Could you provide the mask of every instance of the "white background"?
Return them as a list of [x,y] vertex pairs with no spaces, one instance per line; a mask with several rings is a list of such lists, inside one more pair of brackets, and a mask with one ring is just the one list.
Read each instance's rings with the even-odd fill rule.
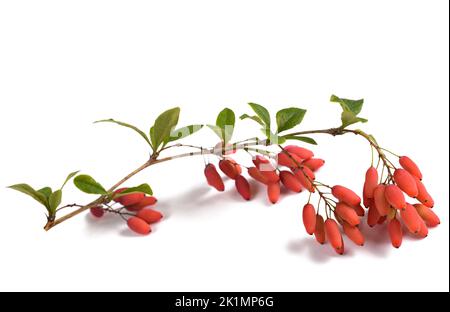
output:
[[[0,1],[0,96],[1,114],[0,195],[2,199],[0,225],[0,290],[236,291],[275,291],[356,290],[395,291],[430,290],[449,291],[449,212],[448,200],[449,126],[448,1],[94,1]],[[144,141],[130,131],[111,125],[92,125],[93,120],[112,117],[147,128],[161,110],[176,106],[182,107],[181,124],[214,122],[217,112],[227,105],[239,114],[249,111],[245,103],[252,101],[270,107],[271,113],[288,106],[297,106],[309,109],[302,129],[332,127],[339,123],[339,106],[327,102],[331,93],[350,98],[366,98],[363,115],[371,120],[364,127],[386,147],[414,158],[422,166],[428,187],[434,195],[443,224],[424,241],[407,239],[400,251],[390,247],[385,229],[371,231],[365,248],[349,246],[347,256],[339,257],[327,246],[320,246],[304,233],[299,213],[308,195],[287,196],[276,206],[268,205],[262,190],[251,203],[245,203],[234,193],[232,183],[227,182],[227,193],[218,194],[205,185],[202,158],[167,163],[139,175],[129,184],[151,183],[160,201],[159,207],[168,216],[149,237],[136,237],[127,231],[125,224],[116,218],[94,221],[87,215],[81,215],[47,233],[43,232],[44,210],[30,199],[5,187],[13,183],[26,182],[36,187],[60,184],[69,171],[80,169],[109,186],[146,160],[148,152]],[[354,136],[335,138],[321,136],[314,152],[327,160],[327,166],[318,177],[329,184],[341,183],[360,191],[364,173],[370,162],[370,149],[362,139]],[[207,146],[216,143],[215,136],[206,129],[186,141]],[[89,201],[92,197],[81,195],[70,184],[65,194],[65,203]],[[241,122],[236,130],[240,138],[258,134],[258,128],[248,122]]]

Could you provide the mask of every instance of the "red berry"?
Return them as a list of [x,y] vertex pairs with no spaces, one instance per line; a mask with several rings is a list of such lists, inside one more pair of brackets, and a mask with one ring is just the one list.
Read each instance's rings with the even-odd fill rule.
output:
[[410,158],[406,156],[402,156],[399,160],[401,166],[406,170],[412,175],[416,177],[420,180],[422,180],[422,174],[419,168]]
[[405,197],[403,193],[399,187],[395,185],[389,185],[385,187],[385,196],[390,205],[395,208],[400,210],[401,209],[405,209],[406,205],[406,202]]
[[307,233],[310,235],[314,234],[314,233],[316,229],[316,212],[314,206],[311,204],[306,204],[303,209],[302,215],[303,219],[303,223],[305,227]]
[[317,242],[323,245],[326,241],[326,237],[324,221],[323,217],[320,215],[316,215],[316,225],[314,233],[315,237]]
[[360,221],[359,217],[353,208],[344,203],[338,203],[336,206],[336,214],[340,217],[351,226],[356,226],[360,224]]
[[235,180],[235,185],[238,192],[245,200],[250,200],[251,198],[251,191],[249,182],[241,175],[238,175]]
[[365,216],[365,212],[364,208],[360,205],[356,206],[352,206],[351,208],[355,210],[356,214],[360,217],[361,217]]
[[401,216],[404,223],[407,228],[410,232],[414,234],[418,234],[421,228],[421,222],[422,220],[419,215],[415,208],[411,205],[407,204],[405,209],[401,211]]
[[116,190],[114,193],[115,196],[114,201],[118,202],[124,206],[129,206],[134,205],[138,203],[145,197],[145,193],[133,193],[124,195],[120,195],[120,194],[128,189],[129,188],[123,188]]
[[344,247],[343,242],[342,236],[337,222],[332,219],[327,219],[325,222],[325,229],[326,235],[331,245],[334,249],[339,250],[343,248]]
[[365,239],[363,235],[357,226],[352,226],[349,224],[345,222],[344,221],[343,226],[344,232],[347,236],[351,240],[357,245],[359,246],[363,246],[365,243]]
[[232,179],[235,179],[238,174],[238,171],[236,167],[231,161],[224,159],[219,161],[219,167],[223,173],[227,176]]
[[307,167],[313,171],[315,172],[319,170],[325,163],[325,161],[321,159],[316,158],[312,158],[302,162],[302,165]]
[[267,178],[268,184],[278,183],[280,181],[280,177],[278,175],[275,170],[271,171],[261,171],[261,174]]
[[223,181],[221,177],[217,171],[215,166],[212,164],[208,164],[205,168],[204,173],[206,178],[209,185],[215,188],[219,191],[221,192],[225,189]]
[[337,198],[338,200],[347,204],[351,206],[357,206],[361,204],[361,199],[356,193],[349,189],[339,185],[337,185],[332,188],[332,192],[333,196]]
[[385,196],[385,192],[386,186],[383,184],[379,184],[375,189],[373,193],[374,195],[374,202],[376,209],[377,209],[380,216],[388,216],[390,209],[391,211],[391,207]]
[[151,228],[149,224],[147,222],[140,218],[136,217],[132,217],[127,220],[127,224],[130,229],[136,233],[142,235],[146,235],[150,233],[151,232]]
[[143,209],[138,212],[136,216],[141,219],[148,223],[148,224],[152,224],[160,221],[163,217],[162,213],[161,213],[158,211],[151,209]]
[[374,193],[375,189],[378,185],[378,173],[377,169],[372,166],[367,171],[365,177],[364,190],[363,192],[365,197],[369,198],[374,198]]
[[242,174],[242,169],[241,167],[234,159],[228,158],[228,161],[232,163],[236,168],[236,171],[239,173],[237,174]]
[[97,218],[99,218],[103,217],[103,216],[105,212],[103,208],[99,206],[94,207],[90,208],[90,210],[91,214]]
[[263,175],[260,170],[255,167],[252,167],[248,168],[248,174],[254,179],[259,182],[267,185],[268,184],[268,180],[266,176]]
[[315,192],[315,188],[313,183],[312,181],[305,173],[301,168],[298,168],[294,170],[294,174],[304,188],[308,190],[309,192],[313,193]]
[[308,176],[310,180],[314,181],[316,178],[316,177],[314,173],[309,167],[303,166],[299,168]]
[[268,185],[267,190],[268,197],[270,202],[274,204],[277,203],[280,197],[280,192],[281,192],[279,183],[273,183]]
[[422,182],[417,178],[415,178],[416,184],[418,189],[418,193],[417,200],[429,208],[433,208],[435,203],[434,204],[434,200],[432,197],[428,192],[426,188]]
[[151,196],[146,196],[148,197],[144,197],[139,203],[129,206],[124,207],[129,211],[135,212],[143,209],[150,206],[154,206],[157,202],[157,200],[155,197]]
[[428,227],[434,227],[439,226],[441,222],[438,216],[429,208],[422,204],[415,204],[414,206],[420,216],[425,222]]
[[370,206],[368,212],[367,222],[370,227],[373,227],[378,224],[378,222],[381,217],[379,214],[377,209],[374,204]]
[[423,239],[427,237],[428,237],[429,231],[429,230],[424,220],[420,219],[420,229],[418,233],[417,232],[417,237]]
[[412,175],[407,171],[403,169],[396,169],[394,173],[394,179],[397,184],[401,190],[411,197],[414,198],[418,196],[418,190],[416,182]]
[[284,152],[285,151],[281,152],[277,155],[277,159],[278,165],[283,166],[285,166],[291,168],[296,168],[300,166],[303,160],[295,154]]
[[280,174],[280,179],[283,185],[288,189],[294,192],[296,192],[298,193],[302,191],[302,186],[300,182],[291,172],[287,171],[281,171]]
[[292,154],[294,154],[301,158],[306,160],[311,158],[314,157],[314,153],[311,151],[305,148],[294,145],[288,145],[283,149]]
[[402,244],[403,238],[403,232],[401,223],[395,218],[389,222],[388,226],[388,230],[390,237],[392,245],[396,248],[400,248]]

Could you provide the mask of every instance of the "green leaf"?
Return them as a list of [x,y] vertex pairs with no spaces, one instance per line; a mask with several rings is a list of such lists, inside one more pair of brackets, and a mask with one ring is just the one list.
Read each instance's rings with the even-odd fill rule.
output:
[[125,127],[129,128],[135,131],[152,147],[152,145],[148,137],[143,131],[136,127],[127,123],[121,122],[122,121],[117,121],[113,119],[107,119],[103,120],[100,120],[93,123],[106,123],[106,122],[110,123],[114,123],[119,125]]
[[18,185],[13,185],[8,187],[12,189],[18,191],[27,195],[31,197],[37,201],[41,204],[48,208],[48,204],[46,196],[44,194],[37,191],[27,184],[16,184]]
[[353,113],[349,111],[344,111],[341,116],[342,123],[342,127],[344,128],[356,123],[363,122],[361,123],[365,123],[369,120],[362,118],[358,117]]
[[306,110],[298,108],[292,107],[290,108],[283,109],[277,112],[276,117],[277,125],[278,127],[277,132],[280,133],[287,130],[294,128],[296,126],[301,123],[306,113]]
[[217,118],[216,121],[216,126],[220,128],[221,130],[221,139],[223,142],[228,143],[231,139],[234,131],[235,123],[235,114],[231,109],[227,108],[225,108],[219,113]]
[[61,187],[61,191],[69,181],[81,171],[76,171],[71,173],[70,173],[65,180],[62,186]]
[[257,115],[263,122],[266,126],[266,127],[270,129],[271,122],[270,118],[270,114],[266,108],[258,104],[254,103],[248,103],[248,104],[253,110]]
[[288,135],[287,135],[282,137],[286,139],[287,140],[295,140],[304,142],[309,144],[316,145],[317,145],[317,142],[313,139],[309,137],[302,136]]
[[247,114],[244,114],[240,116],[240,120],[249,119],[250,119],[257,122],[258,123],[263,126],[265,126],[264,122],[257,116],[251,116]]
[[45,187],[37,191],[38,192],[44,195],[47,200],[47,202],[49,198],[52,193],[52,189],[49,187]]
[[77,188],[83,192],[90,194],[99,194],[103,195],[108,193],[107,192],[103,186],[96,181],[90,176],[86,175],[79,175],[74,179],[74,183]]
[[352,100],[348,99],[340,98],[335,95],[332,95],[330,101],[332,102],[339,103],[344,111],[348,111],[353,113],[354,115],[358,115],[361,111],[364,103],[364,99],[356,100]]
[[153,195],[153,193],[152,189],[149,184],[141,184],[140,186],[134,187],[129,188],[117,194],[121,196],[125,194],[136,193],[143,193],[149,195]]
[[215,125],[207,125],[207,127],[211,129],[220,139],[221,141],[222,139],[222,129],[219,127]]
[[150,131],[150,135],[152,142],[154,151],[156,151],[162,143],[167,141],[171,133],[176,126],[179,120],[180,108],[176,107],[168,110],[162,113],[155,121],[154,125]]
[[49,198],[49,211],[50,213],[54,213],[61,203],[62,199],[62,190],[58,190],[54,192],[53,192]]
[[166,143],[176,141],[187,137],[193,134],[203,128],[203,125],[191,125],[189,126],[183,127],[175,130],[171,132],[170,137]]

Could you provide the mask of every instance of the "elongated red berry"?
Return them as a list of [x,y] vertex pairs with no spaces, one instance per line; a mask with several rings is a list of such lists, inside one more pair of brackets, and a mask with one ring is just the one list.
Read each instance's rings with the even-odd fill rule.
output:
[[212,164],[207,164],[205,168],[204,173],[206,178],[209,185],[215,188],[219,191],[221,192],[225,189],[223,181],[221,177],[217,171],[215,166]]
[[313,235],[316,229],[316,212],[314,206],[311,204],[306,204],[303,209],[302,215],[303,219],[303,223],[305,227],[306,231],[309,235]]
[[337,198],[338,200],[347,204],[351,206],[357,206],[361,204],[361,199],[356,193],[349,189],[345,187],[338,185],[337,185],[332,188],[332,192],[333,196]]
[[136,216],[141,219],[148,223],[148,224],[152,224],[160,221],[163,217],[162,213],[158,211],[151,209],[147,208],[139,211]]
[[398,186],[394,185],[387,185],[385,188],[385,195],[386,199],[392,207],[393,207],[400,210],[401,209],[405,209],[406,205],[406,200],[404,195],[402,191]]
[[267,192],[269,201],[273,204],[277,203],[280,197],[280,192],[281,192],[279,183],[271,183],[273,184],[269,184],[267,188]]
[[343,223],[343,227],[345,235],[357,245],[359,246],[363,246],[365,244],[365,240],[364,236],[357,226],[352,226],[349,224],[345,222]]
[[278,165],[283,166],[285,166],[291,168],[296,168],[300,166],[303,160],[301,158],[294,154],[285,152],[281,152],[277,155],[277,159]]
[[242,168],[234,159],[228,158],[229,163],[230,161],[234,166],[235,164],[236,169],[238,173],[238,174],[242,174]]
[[420,219],[420,229],[418,233],[416,234],[418,238],[424,239],[424,238],[428,237],[429,231],[429,230],[424,220],[422,219]]
[[381,217],[378,212],[377,207],[376,209],[375,205],[371,205],[369,208],[368,213],[367,222],[370,227],[373,227],[378,224],[378,222]]
[[311,158],[314,157],[314,153],[311,151],[305,148],[294,145],[290,145],[283,148],[288,152],[296,155],[302,159],[306,160]]
[[340,216],[343,220],[352,226],[356,226],[360,224],[360,219],[355,210],[346,204],[344,203],[338,203],[336,206],[336,214]]
[[142,235],[146,235],[150,233],[151,232],[151,228],[149,224],[147,222],[140,218],[136,217],[132,217],[127,220],[127,224],[130,229],[136,233]]
[[373,193],[374,197],[374,202],[376,209],[377,209],[380,216],[386,216],[388,215],[391,208],[391,207],[385,196],[385,192],[386,186],[383,184],[379,184],[375,189]]
[[268,184],[268,180],[266,176],[263,175],[260,170],[255,167],[252,167],[248,168],[248,174],[254,179],[259,182],[267,185]]
[[326,235],[330,243],[333,248],[338,250],[342,248],[343,248],[343,242],[341,233],[339,229],[338,223],[335,220],[331,219],[327,219],[325,222],[325,229]]
[[341,242],[341,247],[337,248],[334,248],[335,252],[340,255],[343,255],[345,252],[345,248],[343,238]]
[[235,165],[233,163],[226,159],[220,160],[219,167],[223,173],[227,176],[232,179],[235,179],[238,174],[239,174],[237,169]]
[[301,166],[300,169],[308,176],[310,180],[314,181],[316,178],[316,177],[314,173],[310,168],[305,166]]
[[417,211],[412,205],[408,204],[407,204],[405,209],[401,211],[401,217],[406,227],[411,233],[415,234],[419,233],[419,232],[421,228],[421,221],[422,221]]
[[434,204],[434,200],[432,197],[428,192],[426,188],[422,182],[417,178],[415,178],[416,184],[418,189],[418,193],[417,200],[429,208],[433,208],[435,203]]
[[364,192],[363,190],[364,196],[365,196],[370,199],[370,198],[374,198],[374,193],[375,189],[378,185],[378,173],[377,169],[372,166],[366,171],[364,187]]
[[394,173],[394,179],[400,189],[404,192],[409,196],[415,199],[418,195],[418,190],[416,182],[412,175],[407,171],[403,169],[396,169]]
[[151,196],[145,196],[141,201],[136,204],[129,206],[124,207],[129,211],[135,212],[143,209],[150,206],[154,206],[157,202],[157,200],[155,197]]
[[283,185],[288,189],[292,191],[297,193],[302,191],[302,186],[299,180],[289,171],[280,171],[280,179]]
[[412,175],[417,177],[420,180],[422,180],[423,176],[419,168],[414,161],[412,161],[409,157],[405,156],[401,156],[399,160],[401,166],[406,170]]
[[97,218],[99,218],[103,217],[103,216],[105,212],[103,208],[99,206],[94,207],[90,208],[90,210],[91,214]]
[[305,166],[309,168],[314,172],[318,171],[325,163],[326,162],[322,159],[314,158],[310,158],[312,159],[308,159],[302,162],[302,165]]
[[297,169],[294,170],[294,174],[304,188],[308,190],[309,192],[313,193],[315,192],[315,188],[313,183],[311,179],[306,175],[302,169],[297,168]]
[[145,197],[145,193],[133,193],[124,195],[120,195],[120,194],[128,189],[129,188],[123,188],[119,189],[114,192],[115,196],[114,201],[118,202],[124,206],[129,206],[134,205],[138,203]]
[[245,200],[250,200],[251,198],[251,190],[250,185],[246,178],[241,175],[238,175],[235,180],[235,185],[238,192]]
[[439,226],[441,222],[439,218],[433,211],[433,210],[422,204],[415,204],[414,206],[420,216],[425,222],[428,227],[434,227]]
[[326,236],[325,229],[324,220],[322,216],[321,215],[317,215],[316,218],[316,225],[314,233],[316,240],[319,244],[325,244],[326,240]]
[[403,238],[403,231],[402,226],[398,219],[395,218],[390,221],[388,225],[388,230],[390,238],[392,245],[396,248],[400,248],[402,244]]
[[271,171],[261,171],[262,175],[265,176],[268,182],[268,184],[278,183],[280,180],[280,178],[275,170]]

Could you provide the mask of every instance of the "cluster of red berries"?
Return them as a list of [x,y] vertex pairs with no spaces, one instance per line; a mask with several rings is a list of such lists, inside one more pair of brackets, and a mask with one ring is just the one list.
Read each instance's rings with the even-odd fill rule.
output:
[[115,209],[109,207],[97,206],[90,209],[91,214],[97,218],[101,218],[107,212],[118,214],[126,219],[128,227],[134,232],[138,234],[145,235],[149,234],[152,230],[151,225],[160,221],[163,217],[162,213],[149,207],[155,206],[157,202],[156,198],[152,196],[147,196],[143,193],[135,193],[120,195],[123,192],[128,188],[121,188],[114,192],[115,196],[113,200],[122,205],[122,207]]
[[[316,180],[314,172],[321,168],[324,164],[323,159],[314,158],[313,152],[307,149],[297,146],[291,145],[284,148],[285,149],[273,158],[277,158],[277,164],[275,165],[266,157],[259,155],[253,158],[253,166],[247,168],[248,175],[252,178],[266,187],[269,201],[274,204],[279,202],[282,186],[291,191],[298,193],[305,189],[314,191],[312,180]],[[252,196],[252,192],[249,181],[242,175],[242,167],[231,158],[227,157],[219,161],[219,168],[229,178],[235,180],[235,186],[238,193],[246,200],[250,200]],[[205,166],[204,173],[208,184],[221,192],[225,190],[224,182],[215,165],[210,163]],[[286,166],[289,170],[281,168]]]
[[[420,238],[428,237],[429,227],[435,227],[439,225],[440,221],[438,217],[432,210],[434,206],[434,200],[428,192],[422,181],[423,176],[418,166],[407,156],[403,156],[399,158],[401,168],[394,168],[394,174],[389,173],[387,180],[379,184],[379,177],[377,168],[371,167],[367,170],[363,193],[364,195],[364,205],[369,209],[368,216],[368,223],[371,227],[388,222],[388,229],[393,246],[397,248],[401,246],[403,238],[403,228],[402,223],[409,232]],[[413,205],[407,202],[407,197],[415,199],[419,202]]]

